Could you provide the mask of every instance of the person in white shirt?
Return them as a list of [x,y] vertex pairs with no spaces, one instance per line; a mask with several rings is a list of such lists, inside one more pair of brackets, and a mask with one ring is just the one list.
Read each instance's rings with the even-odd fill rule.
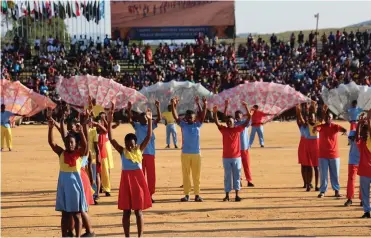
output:
[[113,68],[114,72],[114,75],[117,76],[120,72],[120,68],[121,68],[117,60],[116,63]]

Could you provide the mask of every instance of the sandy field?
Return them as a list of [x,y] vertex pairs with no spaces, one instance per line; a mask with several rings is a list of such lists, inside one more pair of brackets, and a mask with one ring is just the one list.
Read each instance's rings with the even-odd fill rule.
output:
[[[160,14],[159,6],[161,5],[161,1],[151,2],[121,2],[111,3],[111,19],[112,29],[116,28],[131,27],[156,27],[189,26],[227,26],[235,24],[234,15],[234,1],[222,1],[205,4],[199,6],[184,8],[167,8],[167,12]],[[134,5],[145,4],[149,5],[150,13],[145,17],[143,17],[142,9],[139,11],[140,15],[129,13],[128,8],[129,5]],[[153,15],[153,6],[156,5],[157,9],[156,15]]]
[[[152,208],[144,212],[145,226],[143,235],[148,236],[367,236],[371,234],[370,229],[371,220],[359,219],[363,212],[356,198],[353,206],[349,208],[343,207],[346,198],[334,199],[332,190],[328,192],[328,196],[322,199],[317,199],[317,192],[305,192],[300,174],[300,167],[297,163],[297,147],[299,135],[295,122],[286,123],[270,123],[265,127],[266,141],[266,148],[258,148],[256,143],[251,152],[253,181],[257,187],[247,189],[245,181],[241,194],[243,199],[240,203],[232,202],[221,202],[224,196],[223,183],[223,171],[221,157],[221,137],[214,124],[205,124],[201,131],[202,163],[201,190],[204,203],[180,203],[178,199],[182,198],[180,159],[180,150],[165,150],[165,128],[161,125],[156,131],[157,192],[154,197],[157,201]],[[2,152],[1,232],[3,236],[60,236],[60,213],[55,211],[56,186],[58,177],[58,160],[47,144],[47,126],[21,126],[13,130],[14,152]],[[97,236],[124,236],[121,221],[122,214],[117,208],[117,199],[121,165],[119,155],[114,153],[115,167],[111,175],[113,191],[111,197],[102,196],[98,206],[91,206],[89,212]],[[341,177],[342,195],[346,193],[348,150],[346,137],[340,136],[341,164]],[[115,137],[123,144],[124,134],[133,131],[129,125],[123,125],[115,130]],[[131,235],[136,236],[135,216],[132,216]],[[348,127],[347,123],[341,124]]]

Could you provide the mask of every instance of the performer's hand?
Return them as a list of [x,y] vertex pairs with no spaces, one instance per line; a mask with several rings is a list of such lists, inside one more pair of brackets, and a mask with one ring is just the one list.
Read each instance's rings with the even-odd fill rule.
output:
[[200,102],[199,97],[200,96],[196,96],[195,98],[195,102],[198,104]]
[[157,99],[155,102],[155,105],[158,109],[160,107],[160,103]]
[[216,113],[218,112],[218,107],[216,106],[213,107],[213,112]]
[[207,99],[204,95],[204,97],[202,97],[202,100],[204,104],[207,104]]
[[248,103],[244,101],[241,102],[241,103],[244,107],[248,108]]
[[225,106],[227,107],[228,106],[230,101],[229,100],[228,98],[226,101],[225,99]]
[[54,126],[54,122],[51,118],[50,120],[49,118],[48,123],[49,128],[53,128]]
[[152,120],[152,113],[150,109],[148,108],[146,112],[146,117],[148,121]]

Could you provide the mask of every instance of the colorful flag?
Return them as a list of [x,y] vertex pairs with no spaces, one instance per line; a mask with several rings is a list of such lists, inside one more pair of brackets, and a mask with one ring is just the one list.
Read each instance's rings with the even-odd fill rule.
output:
[[73,17],[72,16],[71,12],[71,8],[69,2],[65,3],[67,4],[66,7],[66,12],[69,18]]
[[103,0],[101,0],[99,7],[99,13],[100,19],[98,21],[101,19],[103,19],[105,14],[105,1]]
[[8,6],[7,1],[3,0],[2,1],[1,8],[1,12],[6,15],[8,11]]
[[76,16],[80,16],[80,11],[78,1],[76,0],[75,4],[76,12]]
[[59,7],[58,5],[59,9],[59,14],[57,15],[59,15],[61,19],[66,19],[66,14],[65,8],[62,1],[62,4],[60,1],[59,3]]

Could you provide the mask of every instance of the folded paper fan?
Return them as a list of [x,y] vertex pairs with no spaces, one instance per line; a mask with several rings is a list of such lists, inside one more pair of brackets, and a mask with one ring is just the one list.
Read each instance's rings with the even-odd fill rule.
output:
[[357,100],[358,102],[358,107],[359,107],[365,110],[369,109],[371,106],[371,92],[368,86],[360,86],[353,82],[347,84],[341,84],[336,88],[330,90],[325,87],[322,88],[321,96],[324,102],[329,108],[331,112],[344,119],[348,120],[349,116],[348,113],[348,109],[351,107],[352,101]]
[[124,86],[111,79],[104,78],[99,76],[83,75],[85,76],[76,76],[69,78],[60,77],[58,80],[56,89],[62,99],[69,104],[73,105],[76,109],[81,111],[81,107],[87,106],[89,96],[96,100],[96,104],[108,108],[111,106],[111,102],[116,103],[116,109],[122,109],[126,107],[128,102],[134,103],[139,101],[143,102],[147,101],[146,97],[137,91],[133,89]]
[[364,110],[370,110],[371,108],[371,87],[365,86],[359,86],[359,91],[358,100],[357,98],[358,104],[356,105]]
[[289,86],[280,84],[260,82],[255,82],[253,83],[249,83],[241,84],[233,88],[224,91],[214,96],[210,99],[208,104],[210,109],[214,106],[218,107],[219,111],[223,111],[225,106],[225,102],[227,99],[230,101],[227,114],[234,115],[235,111],[239,110],[243,111],[244,109],[241,102],[243,101],[247,102],[250,108],[255,105],[258,105],[260,111],[270,115],[263,118],[263,123],[268,122],[285,111],[299,104],[312,101],[310,99]]
[[[173,80],[165,83],[159,82],[151,86],[142,88],[141,93],[147,97],[148,101],[147,107],[150,107],[155,116],[157,114],[156,109],[154,104],[157,99],[160,102],[161,108],[160,107],[161,112],[167,111],[167,108],[170,103],[171,98],[178,97],[179,99],[179,104],[177,108],[179,114],[184,114],[188,110],[196,110],[197,108],[194,98],[199,95],[201,102],[201,98],[205,96],[205,97],[210,98],[213,94],[197,82],[197,84],[189,82],[178,82]],[[139,106],[143,106],[140,104],[136,104],[132,109],[136,111],[140,111]]]
[[52,100],[45,96],[39,94],[28,88],[22,84],[18,81],[13,82],[3,79],[1,82],[1,104],[5,105],[7,110],[11,112],[25,116],[30,117],[45,109],[49,108],[53,109],[57,106]]

